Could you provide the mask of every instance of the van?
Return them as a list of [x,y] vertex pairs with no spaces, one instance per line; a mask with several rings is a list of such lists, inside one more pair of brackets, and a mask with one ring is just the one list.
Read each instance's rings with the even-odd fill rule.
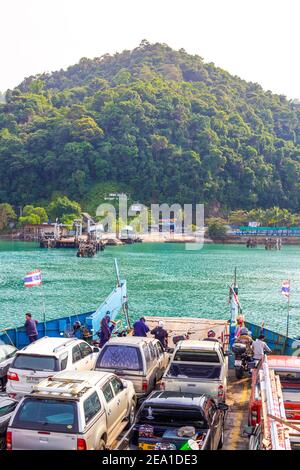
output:
[[112,372],[124,379],[129,380],[133,383],[138,399],[150,393],[155,387],[157,383],[161,378],[169,362],[169,354],[163,350],[160,342],[156,339],[144,337],[128,336],[126,337],[119,337],[110,339],[104,346],[101,351],[96,362],[95,370]]
[[66,370],[81,371],[92,370],[99,352],[99,348],[93,348],[86,341],[75,338],[43,337],[18,351],[7,373],[7,381],[6,392],[12,397],[19,400],[26,394],[31,392],[34,386],[41,380],[51,376],[60,371]]

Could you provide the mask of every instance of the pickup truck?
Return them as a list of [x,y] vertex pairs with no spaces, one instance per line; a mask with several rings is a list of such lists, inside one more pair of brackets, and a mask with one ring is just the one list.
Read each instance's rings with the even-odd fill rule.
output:
[[154,391],[142,404],[139,410],[134,424],[124,436],[118,445],[117,450],[132,450],[136,449],[143,450],[154,450],[158,449],[163,450],[173,449],[182,450],[214,450],[222,448],[224,437],[224,423],[228,406],[221,402],[218,406],[215,401],[209,397],[177,392]]
[[203,394],[213,397],[218,402],[225,402],[227,386],[228,362],[228,358],[226,353],[224,354],[222,346],[218,341],[204,341],[186,340],[178,343],[174,351],[169,364],[162,378],[160,386],[162,390],[170,391],[185,392],[202,395]]

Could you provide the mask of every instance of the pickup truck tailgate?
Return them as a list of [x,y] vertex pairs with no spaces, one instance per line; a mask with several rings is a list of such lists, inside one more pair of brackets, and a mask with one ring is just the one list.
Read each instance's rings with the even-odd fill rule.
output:
[[77,450],[77,439],[76,435],[52,432],[42,432],[34,430],[20,429],[16,429],[10,428],[9,430],[12,434],[12,449],[16,450]]

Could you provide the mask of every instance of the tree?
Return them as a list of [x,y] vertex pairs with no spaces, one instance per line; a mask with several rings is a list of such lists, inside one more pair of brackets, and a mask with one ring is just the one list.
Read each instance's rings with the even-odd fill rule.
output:
[[222,239],[226,237],[227,230],[226,227],[223,222],[222,219],[215,219],[217,220],[211,222],[208,226],[208,235],[213,239]]
[[71,201],[66,195],[61,197],[59,196],[53,200],[49,205],[48,210],[50,216],[52,220],[60,219],[64,216],[70,216],[70,214],[75,215],[75,218],[81,215],[81,209],[80,204],[75,201]]
[[26,216],[20,216],[18,220],[20,225],[28,225],[26,224],[33,225],[40,224],[40,218],[37,214],[31,213],[30,215]]
[[36,223],[40,224],[48,221],[48,216],[46,210],[42,207],[35,207],[31,205],[26,205],[23,209],[23,216],[26,217],[33,215],[36,215],[38,218]]
[[1,205],[0,203],[0,230],[2,230],[6,229],[8,225],[16,220],[17,218],[16,214],[13,208],[10,204],[6,203],[2,203]]
[[229,220],[229,224],[235,225],[237,226],[241,225],[245,225],[247,223],[248,219],[249,216],[247,212],[242,210],[235,210],[237,211],[232,211],[229,215],[228,222]]

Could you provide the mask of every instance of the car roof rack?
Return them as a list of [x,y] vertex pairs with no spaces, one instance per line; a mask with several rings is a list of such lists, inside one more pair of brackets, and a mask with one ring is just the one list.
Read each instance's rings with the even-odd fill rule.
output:
[[82,379],[62,378],[57,377],[53,376],[55,377],[50,377],[44,381],[40,382],[40,384],[36,385],[33,389],[34,394],[43,395],[43,396],[51,394],[55,397],[65,398],[70,397],[78,398],[82,396],[88,389],[92,388],[91,384],[86,380]]
[[78,338],[70,338],[68,339],[63,343],[57,346],[53,349],[53,353],[55,353],[59,351],[61,349],[65,347],[73,342],[77,342],[78,340]]

